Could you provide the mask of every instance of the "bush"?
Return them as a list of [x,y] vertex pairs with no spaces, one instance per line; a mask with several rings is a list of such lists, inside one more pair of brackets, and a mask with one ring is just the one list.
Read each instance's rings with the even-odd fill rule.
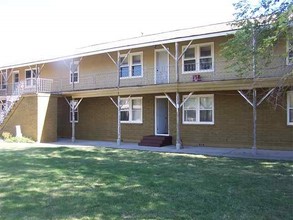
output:
[[12,137],[8,139],[5,139],[5,142],[12,143],[33,143],[35,142],[31,139],[26,137]]
[[35,142],[31,139],[27,137],[14,137],[10,134],[12,133],[7,132],[3,132],[2,135],[3,138],[5,142],[12,143],[33,143]]
[[12,137],[11,133],[7,132],[3,132],[2,135],[3,139],[6,140],[12,138]]

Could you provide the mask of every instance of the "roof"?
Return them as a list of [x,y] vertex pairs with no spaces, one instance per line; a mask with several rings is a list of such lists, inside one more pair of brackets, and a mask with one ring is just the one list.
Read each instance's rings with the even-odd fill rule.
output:
[[63,54],[53,55],[48,54],[41,56],[20,61],[12,63],[0,64],[0,69],[7,69],[40,64],[53,62],[63,60],[86,56],[99,54],[116,51],[129,49],[140,48],[144,47],[157,45],[177,42],[181,42],[189,40],[193,40],[216,37],[229,35],[235,33],[235,31],[228,22],[208,25],[176,30],[154,34],[114,41],[92,45],[76,49],[72,51],[68,52],[63,52]]

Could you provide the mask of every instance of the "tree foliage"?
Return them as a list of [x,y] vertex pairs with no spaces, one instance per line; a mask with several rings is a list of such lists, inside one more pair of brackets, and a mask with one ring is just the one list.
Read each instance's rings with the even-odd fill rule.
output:
[[[264,73],[265,69],[271,64],[275,55],[274,50],[280,43],[284,43],[287,39],[292,40],[293,16],[293,4],[291,0],[260,0],[257,6],[253,6],[248,0],[240,0],[239,2],[234,4],[236,12],[234,15],[235,19],[231,24],[233,28],[237,29],[235,35],[223,44],[222,51],[223,56],[228,60],[229,60],[231,65],[229,67],[241,75],[247,74],[251,74],[253,70],[255,70],[256,76]],[[285,56],[284,52],[281,56]]]

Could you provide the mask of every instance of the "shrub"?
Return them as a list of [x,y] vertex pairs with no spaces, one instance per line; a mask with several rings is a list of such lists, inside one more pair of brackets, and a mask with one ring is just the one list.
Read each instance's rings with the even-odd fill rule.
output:
[[2,135],[3,139],[6,140],[12,138],[12,137],[11,133],[7,132],[3,132]]
[[12,143],[33,143],[35,142],[31,139],[27,137],[12,137],[8,139],[5,139],[5,142]]

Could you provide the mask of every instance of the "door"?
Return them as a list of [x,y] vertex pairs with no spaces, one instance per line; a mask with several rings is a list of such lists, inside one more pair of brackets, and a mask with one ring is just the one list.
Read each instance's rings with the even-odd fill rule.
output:
[[158,84],[168,83],[169,81],[169,56],[167,52],[163,49],[159,49],[161,50],[155,50],[155,83]]
[[155,127],[156,135],[168,135],[169,133],[169,128],[168,117],[169,119],[168,110],[168,99],[165,97],[156,97],[155,102]]
[[19,73],[20,72],[16,71],[14,73],[14,82],[13,83],[14,91],[18,91],[19,89]]

